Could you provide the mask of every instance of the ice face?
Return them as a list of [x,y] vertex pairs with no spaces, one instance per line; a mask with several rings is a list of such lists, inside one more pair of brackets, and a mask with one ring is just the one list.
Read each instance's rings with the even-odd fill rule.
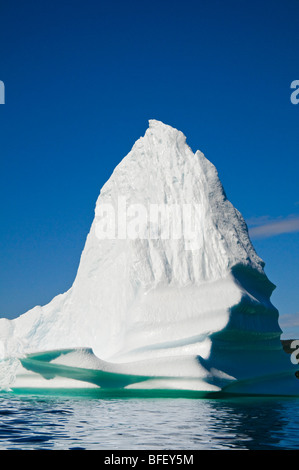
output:
[[[18,357],[38,351],[81,348],[91,348],[98,359],[109,365],[108,372],[115,373],[115,364],[121,365],[117,373],[129,370],[130,374],[140,375],[140,364],[144,375],[152,377],[151,384],[159,382],[159,387],[180,387],[201,390],[221,390],[229,384],[275,374],[278,367],[281,373],[294,374],[280,344],[280,329],[278,325],[278,313],[269,300],[274,287],[264,273],[264,263],[256,253],[249,238],[246,224],[241,214],[228,200],[215,167],[201,152],[192,153],[183,133],[156,120],[151,120],[145,135],[136,142],[129,153],[119,164],[101,191],[95,207],[95,216],[81,257],[77,275],[71,288],[44,307],[37,307],[12,321],[1,319],[2,342],[7,358]],[[56,364],[56,372],[60,377],[62,372]],[[180,381],[184,373],[184,383]]]

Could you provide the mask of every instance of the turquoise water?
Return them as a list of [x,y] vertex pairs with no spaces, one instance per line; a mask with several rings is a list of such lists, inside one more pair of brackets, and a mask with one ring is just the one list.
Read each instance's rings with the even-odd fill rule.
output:
[[266,449],[299,449],[299,400],[295,398],[277,398],[259,397],[210,399],[174,398],[99,398],[94,391],[86,391],[85,395],[67,394],[32,394],[0,393],[0,449],[50,449],[54,450],[75,449],[98,450],[102,449],[151,450],[180,449],[180,450],[247,449],[261,450]]

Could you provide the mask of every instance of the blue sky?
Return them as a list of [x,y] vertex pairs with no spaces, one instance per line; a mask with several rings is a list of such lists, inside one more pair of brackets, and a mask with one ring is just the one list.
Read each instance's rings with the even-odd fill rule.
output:
[[56,295],[68,289],[74,280],[83,246],[93,218],[95,202],[102,186],[120,161],[146,129],[149,119],[158,119],[183,131],[193,151],[199,149],[215,164],[229,199],[242,213],[249,225],[256,250],[266,263],[266,273],[277,288],[271,299],[280,312],[280,322],[287,337],[299,336],[299,193],[298,186],[299,164],[299,106],[291,103],[291,82],[299,79],[298,53],[299,41],[299,0],[235,0],[135,1],[55,0],[51,2],[2,0],[0,8],[0,79],[5,83],[5,104],[0,106],[0,193],[1,197],[0,270],[0,315],[13,318],[38,304],[44,305]]

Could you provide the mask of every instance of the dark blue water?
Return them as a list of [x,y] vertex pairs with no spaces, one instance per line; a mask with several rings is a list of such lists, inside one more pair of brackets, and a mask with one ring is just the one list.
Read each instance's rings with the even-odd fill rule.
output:
[[176,449],[184,450],[219,449],[299,449],[299,400],[290,398],[244,398],[222,399],[186,399],[182,398],[148,399],[140,398],[118,399],[102,399],[91,396],[20,395],[3,392],[0,396],[0,449],[50,449],[54,450],[65,449],[128,449],[132,450],[145,449],[151,450]]

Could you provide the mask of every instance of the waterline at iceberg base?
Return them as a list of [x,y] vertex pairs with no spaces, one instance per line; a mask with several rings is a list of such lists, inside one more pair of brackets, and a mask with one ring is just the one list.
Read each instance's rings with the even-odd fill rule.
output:
[[[129,396],[133,394],[209,396],[226,394],[299,396],[299,382],[295,375],[297,369],[283,350],[280,339],[282,333],[278,323],[278,312],[270,300],[274,287],[264,272],[264,264],[252,246],[245,221],[237,209],[228,201],[214,165],[200,152],[193,153],[181,132],[158,121],[151,120],[144,136],[137,141],[130,152],[119,164],[101,191],[96,203],[95,216],[83,250],[76,278],[69,291],[54,298],[48,305],[36,307],[13,320],[2,318],[0,322],[0,339],[4,350],[0,366],[0,384],[3,390],[18,391],[72,389],[95,390],[107,395]],[[163,224],[152,231],[146,218],[138,219],[138,236],[129,236],[122,224],[122,236],[99,236],[104,227],[115,227],[115,216],[118,221],[123,217],[118,206],[121,199],[131,208],[130,230],[134,219],[132,210],[149,213],[151,207],[162,205],[181,209],[188,207],[194,215],[195,237],[190,241],[184,232],[181,237],[163,236]],[[103,214],[111,209],[109,217],[103,226]],[[172,223],[176,222],[174,214],[183,214],[182,210],[172,213]]]

